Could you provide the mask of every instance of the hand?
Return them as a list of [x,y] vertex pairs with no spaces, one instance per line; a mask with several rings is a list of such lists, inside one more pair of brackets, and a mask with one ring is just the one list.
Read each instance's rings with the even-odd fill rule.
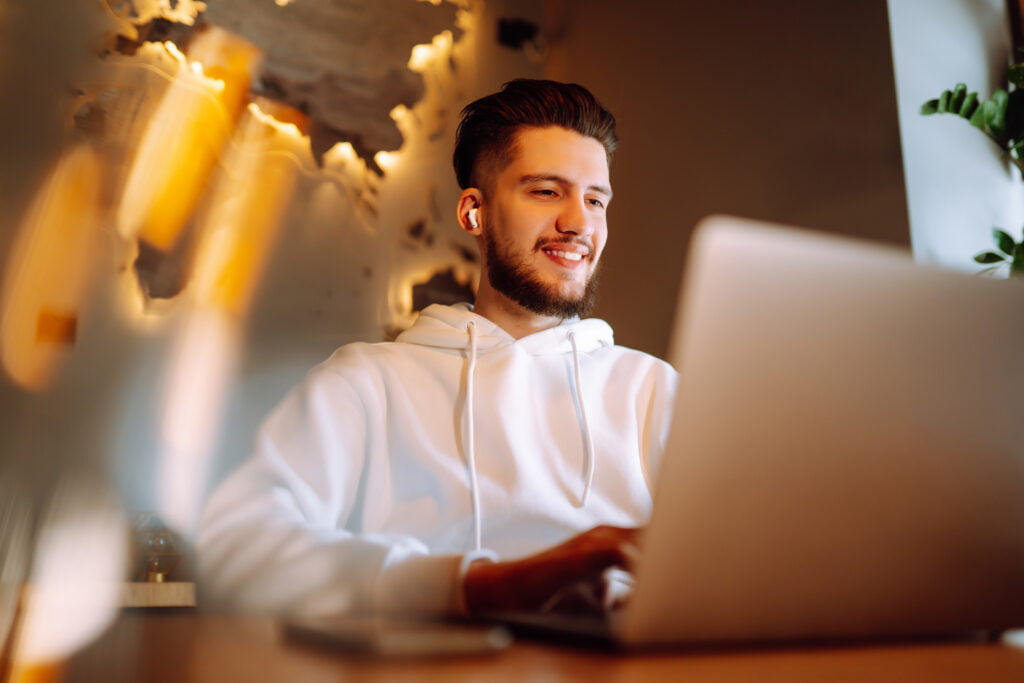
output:
[[609,526],[599,526],[578,535],[555,547],[518,560],[497,563],[477,562],[470,566],[464,578],[463,587],[466,607],[470,615],[502,611],[537,611],[561,594],[577,586],[600,581],[606,569],[613,567],[631,570],[638,555],[637,543],[641,529]]

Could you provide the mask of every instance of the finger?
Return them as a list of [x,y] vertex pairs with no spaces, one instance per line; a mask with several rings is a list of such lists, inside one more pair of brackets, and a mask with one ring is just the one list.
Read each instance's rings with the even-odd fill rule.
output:
[[606,537],[616,538],[634,544],[638,544],[645,527],[622,527],[610,525],[603,525],[590,530]]
[[612,538],[590,546],[577,556],[581,561],[579,567],[587,574],[599,573],[609,567],[619,567],[629,570],[633,568],[639,555],[639,548],[634,544],[620,538]]
[[602,594],[603,598],[602,603],[606,611],[618,608],[627,602],[632,593],[635,582],[634,576],[630,573],[618,568],[609,568],[602,574],[603,586]]
[[632,571],[636,566],[639,560],[640,552],[639,546],[635,543],[628,543],[623,545],[621,549],[623,554],[624,562],[624,567],[628,570]]

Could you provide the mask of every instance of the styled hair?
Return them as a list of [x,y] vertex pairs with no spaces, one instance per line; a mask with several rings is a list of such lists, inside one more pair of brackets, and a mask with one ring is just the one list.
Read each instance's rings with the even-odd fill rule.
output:
[[502,169],[514,159],[516,135],[521,128],[558,126],[595,139],[603,145],[610,165],[618,140],[615,131],[615,119],[586,88],[579,85],[546,80],[516,79],[506,83],[500,91],[474,101],[463,109],[457,131],[453,161],[457,180],[461,188],[482,187],[482,175]]

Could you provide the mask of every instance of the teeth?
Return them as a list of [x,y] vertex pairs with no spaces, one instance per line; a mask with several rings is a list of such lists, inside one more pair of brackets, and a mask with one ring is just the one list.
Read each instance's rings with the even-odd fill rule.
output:
[[582,259],[584,255],[574,252],[570,252],[549,250],[546,252],[557,257],[572,261],[578,261]]

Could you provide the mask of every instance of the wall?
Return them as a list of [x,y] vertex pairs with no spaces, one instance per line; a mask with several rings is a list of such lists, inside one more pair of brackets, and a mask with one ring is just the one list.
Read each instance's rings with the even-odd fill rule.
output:
[[[307,174],[280,230],[287,236],[276,251],[259,290],[220,405],[210,473],[213,481],[245,456],[255,426],[290,386],[337,345],[356,339],[380,339],[383,327],[400,318],[384,301],[397,272],[424,273],[447,257],[452,243],[467,244],[452,217],[458,190],[448,170],[456,112],[463,104],[516,76],[549,76],[587,83],[619,117],[622,146],[613,167],[612,233],[598,313],[614,324],[619,342],[664,356],[689,232],[700,217],[713,212],[729,212],[901,243],[907,240],[885,9],[881,0],[837,5],[800,0],[768,6],[751,0],[728,4],[551,0],[543,6],[548,66],[539,53],[498,47],[493,38],[498,16],[541,20],[541,4],[494,0],[477,6],[481,20],[458,44],[452,67],[427,76],[426,101],[401,122],[404,160],[371,188],[377,213],[368,220],[353,204],[351,187]],[[19,470],[44,492],[71,462],[116,480],[131,509],[151,509],[161,479],[158,460],[172,452],[161,433],[170,364],[188,317],[182,305],[141,321],[125,316],[119,302],[131,256],[108,226],[97,267],[104,272],[70,360],[49,394],[28,395],[7,384],[0,386],[0,425],[7,436],[0,464]],[[18,10],[0,1],[0,22],[32,25],[21,43],[5,43],[4,93],[23,91],[24,107],[4,109],[3,142],[18,153],[3,157],[3,255],[22,211],[64,135],[56,112],[69,101],[62,84],[79,80],[95,35],[78,31],[56,4]],[[210,393],[206,385],[176,380],[198,398]],[[421,221],[427,238],[408,239],[410,227]],[[196,494],[208,484],[200,477],[184,484]],[[55,53],[45,48],[48,39],[63,48]],[[201,365],[190,370],[205,380]]]
[[617,341],[661,356],[666,353],[688,236],[696,221],[709,213],[728,213],[809,227],[903,245],[909,243],[885,1],[881,0],[836,3],[813,0],[713,2],[698,1],[629,3],[606,0],[561,0],[548,3],[547,28],[551,45],[550,76],[587,84],[618,117],[622,142],[611,172],[616,196],[609,211],[611,231],[598,310],[615,328]]

